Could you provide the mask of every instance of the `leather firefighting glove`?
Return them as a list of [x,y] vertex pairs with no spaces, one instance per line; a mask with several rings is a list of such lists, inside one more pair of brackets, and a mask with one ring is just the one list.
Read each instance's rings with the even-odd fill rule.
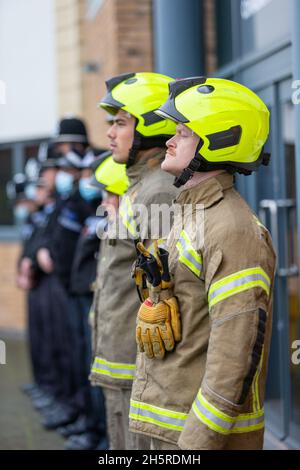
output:
[[137,316],[136,339],[140,351],[145,353],[149,358],[157,358],[162,359],[165,355],[166,351],[171,351],[175,348],[175,343],[181,341],[181,324],[178,304],[176,299],[173,294],[168,265],[168,252],[156,246],[156,257],[150,254],[140,242],[137,247],[141,252],[140,265],[143,269],[146,276],[149,289],[149,297],[144,301],[139,310]]

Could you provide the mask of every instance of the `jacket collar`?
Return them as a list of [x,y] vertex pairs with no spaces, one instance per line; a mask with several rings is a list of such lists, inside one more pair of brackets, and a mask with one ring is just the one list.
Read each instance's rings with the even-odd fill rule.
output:
[[159,166],[163,160],[165,156],[165,149],[153,148],[145,151],[143,155],[137,163],[136,163],[126,170],[127,175],[130,181],[130,186],[134,185],[141,180],[144,176],[146,172],[151,171],[155,167]]
[[188,189],[183,189],[177,197],[175,201],[181,205],[188,204],[203,204],[204,208],[208,208],[219,201],[224,198],[224,191],[233,187],[234,180],[233,175],[226,172],[221,174],[204,181],[193,187]]

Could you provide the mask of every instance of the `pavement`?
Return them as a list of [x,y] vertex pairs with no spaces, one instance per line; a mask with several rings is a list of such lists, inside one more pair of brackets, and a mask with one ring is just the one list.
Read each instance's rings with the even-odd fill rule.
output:
[[0,331],[0,339],[4,341],[6,346],[6,364],[0,364],[0,450],[62,450],[64,441],[58,434],[52,431],[46,431],[41,425],[41,419],[39,414],[35,411],[31,405],[30,399],[25,394],[21,392],[20,387],[32,381],[30,371],[30,367],[28,355],[27,345],[23,334],[9,333]]

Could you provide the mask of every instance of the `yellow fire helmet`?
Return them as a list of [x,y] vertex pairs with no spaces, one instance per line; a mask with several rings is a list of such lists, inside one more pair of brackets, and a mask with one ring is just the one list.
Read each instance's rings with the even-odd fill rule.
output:
[[178,123],[182,123],[188,127],[201,138],[195,154],[189,165],[175,181],[175,186],[179,187],[189,179],[195,171],[208,171],[223,168],[232,173],[237,172],[249,175],[258,168],[260,164],[268,165],[270,155],[263,152],[263,147],[267,139],[269,131],[269,111],[265,104],[256,94],[246,87],[233,81],[219,78],[194,77],[170,82],[168,100],[155,112],[160,116]]
[[114,161],[111,155],[111,152],[107,152],[103,154],[100,162],[96,169],[95,168],[94,176],[99,186],[104,190],[115,194],[121,196],[125,193],[129,185],[129,182],[126,173],[126,165],[117,163]]
[[163,104],[168,97],[168,85],[174,79],[157,73],[143,72],[141,73],[133,73],[123,74],[112,78],[106,81],[107,93],[101,100],[98,105],[114,116],[121,109],[127,112],[136,118],[136,125],[132,147],[129,153],[127,168],[135,163],[136,155],[139,150],[143,150],[155,147],[160,147],[165,148],[165,144],[168,139],[176,133],[176,125],[171,121],[167,121],[153,112]]

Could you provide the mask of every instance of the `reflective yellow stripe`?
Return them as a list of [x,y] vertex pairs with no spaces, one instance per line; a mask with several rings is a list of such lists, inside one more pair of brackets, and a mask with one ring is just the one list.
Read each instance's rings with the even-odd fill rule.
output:
[[132,400],[130,402],[130,410],[129,417],[133,420],[151,423],[160,427],[166,428],[178,431],[182,431],[185,422],[188,416],[187,414],[166,409],[145,403]]
[[254,214],[253,217],[257,225],[261,227],[266,230],[267,230],[266,228],[261,222]]
[[259,380],[260,374],[262,367],[264,352],[264,346],[262,350],[262,351],[259,365],[257,370],[252,384],[253,402],[253,407],[254,411],[259,411],[260,409],[259,390]]
[[199,420],[216,432],[223,434],[241,433],[250,432],[264,427],[264,411],[263,409],[253,413],[242,414],[235,417],[230,416],[217,409],[215,406],[208,402],[200,390],[192,406],[193,411]]
[[137,234],[136,222],[134,218],[134,215],[131,203],[129,196],[124,196],[120,207],[119,212],[122,222],[130,234],[135,237]]
[[133,380],[135,376],[136,365],[132,364],[116,363],[108,361],[102,358],[96,357],[94,361],[92,369],[92,373],[108,376],[113,378],[122,379],[129,379]]
[[88,316],[89,316],[89,320],[93,321],[92,320],[94,319],[95,315],[95,314],[94,310],[91,309]]
[[255,382],[256,374],[255,377],[252,383],[251,387],[252,391],[253,403],[253,410],[255,413],[258,409],[256,396],[255,387]]
[[260,287],[269,295],[270,287],[270,278],[262,268],[257,267],[242,270],[225,277],[211,285],[208,295],[209,307],[210,308],[217,303],[227,298],[249,289],[251,288]]
[[120,211],[120,217],[121,215],[122,222],[130,234],[135,237],[137,233],[137,232],[134,225],[134,221],[130,220],[128,220]]
[[179,252],[179,262],[185,265],[195,274],[199,277],[201,273],[202,269],[202,258],[193,247],[189,238],[188,234],[183,230],[182,230],[181,234],[176,246]]

